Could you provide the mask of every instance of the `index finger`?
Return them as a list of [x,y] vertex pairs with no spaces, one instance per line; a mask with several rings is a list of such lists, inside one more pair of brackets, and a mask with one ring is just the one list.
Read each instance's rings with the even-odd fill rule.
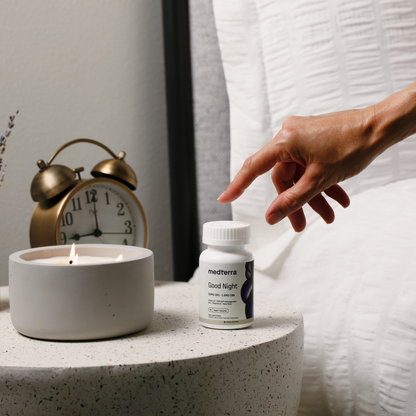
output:
[[288,153],[285,154],[282,149],[282,144],[272,141],[253,155],[246,159],[243,165],[233,180],[224,192],[218,199],[219,202],[224,203],[229,203],[240,197],[256,178],[267,172],[274,167],[277,162],[290,161],[291,159]]

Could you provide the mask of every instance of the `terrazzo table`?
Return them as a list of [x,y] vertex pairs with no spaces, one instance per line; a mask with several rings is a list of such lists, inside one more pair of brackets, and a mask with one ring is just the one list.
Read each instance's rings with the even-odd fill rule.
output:
[[10,321],[8,298],[8,288],[0,287],[0,415],[200,415],[236,415],[255,414],[296,415],[300,394],[303,341],[303,321],[299,313],[271,298],[255,295],[255,321],[251,328],[231,331],[206,329],[200,325],[198,319],[198,286],[190,283],[156,283],[154,320],[146,330],[132,335],[109,340],[82,342],[54,342],[31,339],[17,333]]

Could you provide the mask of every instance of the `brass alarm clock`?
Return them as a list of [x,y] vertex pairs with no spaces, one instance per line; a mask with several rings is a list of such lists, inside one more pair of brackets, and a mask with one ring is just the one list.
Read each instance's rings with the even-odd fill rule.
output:
[[[37,162],[40,170],[33,179],[31,187],[31,197],[37,203],[32,216],[30,227],[30,242],[32,247],[77,243],[87,243],[120,244],[147,247],[148,241],[148,225],[145,213],[141,203],[133,192],[137,186],[137,178],[132,168],[124,160],[126,152],[120,152],[118,156],[112,152],[109,148],[101,143],[91,139],[76,139],[61,146],[50,158],[46,164],[42,159]],[[81,179],[82,167],[74,169],[65,166],[52,163],[56,156],[64,149],[77,143],[88,143],[96,145],[107,151],[113,157],[97,164],[91,171],[93,178]]]

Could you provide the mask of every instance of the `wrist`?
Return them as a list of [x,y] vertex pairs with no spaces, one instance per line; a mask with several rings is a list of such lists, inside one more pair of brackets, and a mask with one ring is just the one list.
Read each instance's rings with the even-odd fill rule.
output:
[[369,128],[372,133],[372,141],[377,154],[381,154],[386,149],[411,135],[416,133],[416,82],[403,90],[391,95],[381,102],[366,109],[369,113]]

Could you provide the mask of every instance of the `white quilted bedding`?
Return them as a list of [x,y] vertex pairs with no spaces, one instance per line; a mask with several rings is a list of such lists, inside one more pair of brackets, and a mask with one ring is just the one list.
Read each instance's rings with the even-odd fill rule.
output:
[[319,220],[312,222],[303,233],[297,234],[290,230],[280,239],[254,253],[256,269],[255,284],[256,291],[274,296],[293,305],[303,313],[305,324],[305,348],[302,393],[299,415],[416,415],[416,179],[412,178],[365,191],[354,196],[348,210],[336,209],[337,221],[331,227]]

